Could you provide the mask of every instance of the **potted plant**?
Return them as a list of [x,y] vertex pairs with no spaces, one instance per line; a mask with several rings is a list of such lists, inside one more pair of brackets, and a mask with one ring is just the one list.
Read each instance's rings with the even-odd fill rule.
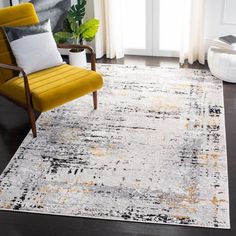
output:
[[[95,38],[95,37],[99,27],[99,20],[95,19],[96,18],[83,22],[84,15],[85,17],[86,0],[77,0],[77,4],[73,5],[68,11],[68,15],[64,23],[64,32],[57,32],[54,36],[57,43],[60,43],[71,42],[74,44],[79,44],[83,45],[83,41],[90,42]],[[86,51],[85,50],[77,49],[72,49],[70,50],[69,51],[69,58],[70,64],[76,66],[85,67],[87,63],[86,55]]]

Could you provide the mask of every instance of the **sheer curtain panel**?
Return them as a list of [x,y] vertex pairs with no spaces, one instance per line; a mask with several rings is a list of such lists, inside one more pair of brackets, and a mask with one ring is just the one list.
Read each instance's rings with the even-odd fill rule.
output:
[[191,65],[198,60],[201,64],[205,64],[205,51],[204,38],[205,4],[205,0],[184,0],[184,14],[182,14],[182,36],[180,54],[180,63],[183,64],[186,58]]
[[100,20],[100,28],[95,40],[95,45],[97,57],[100,58],[104,55],[108,58],[112,59],[113,57],[118,59],[124,57],[123,29],[122,14],[123,9],[122,5],[124,0],[94,0],[94,17]]

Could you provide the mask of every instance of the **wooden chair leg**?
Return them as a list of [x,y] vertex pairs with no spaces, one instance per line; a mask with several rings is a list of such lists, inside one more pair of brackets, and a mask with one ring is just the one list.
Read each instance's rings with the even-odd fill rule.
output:
[[35,116],[34,112],[32,108],[28,108],[28,113],[30,122],[33,135],[33,138],[36,138],[37,136],[36,127]]
[[94,109],[97,110],[97,91],[93,92],[93,101]]

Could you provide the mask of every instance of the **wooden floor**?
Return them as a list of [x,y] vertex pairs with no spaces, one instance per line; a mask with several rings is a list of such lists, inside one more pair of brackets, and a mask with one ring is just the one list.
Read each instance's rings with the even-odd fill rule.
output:
[[[135,236],[133,235],[142,236],[193,236],[236,236],[236,143],[236,85],[224,83],[224,88],[226,119],[227,143],[229,172],[230,194],[231,222],[231,230],[206,229],[202,228],[186,227],[152,224],[132,223],[91,219],[53,216],[34,214],[27,214],[11,212],[6,212],[0,211],[0,236],[88,236],[98,235],[101,236]],[[0,172],[2,172],[27,134],[30,129],[26,112],[0,97]],[[128,56],[124,59],[118,60],[112,60],[102,59],[97,62],[104,63],[121,64],[144,65],[179,68],[178,60],[173,58],[142,57],[132,56]],[[202,66],[197,63],[192,66],[185,65],[186,68],[193,68],[206,69],[208,66]]]

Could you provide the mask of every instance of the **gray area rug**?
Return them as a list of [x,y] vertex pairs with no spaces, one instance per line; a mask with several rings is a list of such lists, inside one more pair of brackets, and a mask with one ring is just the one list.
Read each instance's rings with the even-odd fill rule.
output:
[[223,86],[221,81],[213,78],[207,70],[175,69],[166,69],[147,67],[108,65],[98,65],[98,69],[104,76],[105,86],[99,93],[99,110],[93,111],[92,96],[87,96],[54,110],[42,114],[37,122],[38,130],[38,137],[33,140],[30,132],[0,177],[0,209],[5,210],[12,210],[26,212],[130,221],[149,223],[159,223],[218,228],[230,228],[229,211],[228,182],[223,93]]

